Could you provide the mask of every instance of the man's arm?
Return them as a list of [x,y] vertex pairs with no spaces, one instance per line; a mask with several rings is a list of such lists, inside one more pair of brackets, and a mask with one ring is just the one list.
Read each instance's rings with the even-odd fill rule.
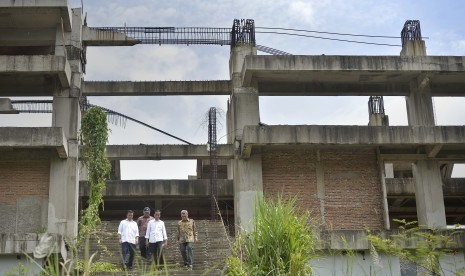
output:
[[193,229],[194,241],[197,242],[198,240],[198,233],[196,227],[195,222],[196,221],[192,220]]
[[133,229],[132,228],[134,235],[135,233],[135,242],[136,246],[138,244],[139,236],[139,230],[137,226],[137,223],[133,221],[132,227]]
[[120,222],[118,229],[119,244],[123,243],[122,242],[122,234],[123,228],[122,224],[123,226],[123,222],[124,221]]
[[152,231],[151,228],[152,223],[149,221],[146,232],[145,239],[145,245],[148,246],[149,244],[150,232]]
[[177,242],[179,242],[180,238],[180,225],[178,221],[177,230]]
[[163,223],[162,231],[163,233],[163,246],[165,246],[166,247],[168,243],[167,241],[168,239],[166,231],[165,224]]

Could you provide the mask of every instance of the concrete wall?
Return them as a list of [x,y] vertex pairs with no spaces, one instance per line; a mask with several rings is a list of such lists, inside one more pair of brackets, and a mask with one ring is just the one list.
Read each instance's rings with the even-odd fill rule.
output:
[[367,227],[373,229],[383,229],[383,213],[381,184],[375,151],[371,149],[352,149],[340,150],[322,149],[318,150],[310,150],[278,151],[262,153],[263,178],[264,194],[276,196],[279,192],[291,197],[296,196],[301,206],[307,208],[317,217],[323,216],[327,227],[331,229],[363,229]]
[[[26,256],[22,255],[15,255],[0,255],[0,275],[6,275],[6,273],[13,273],[9,275],[38,275],[40,272],[40,267],[42,264],[42,260],[37,259],[33,262],[29,260]],[[19,267],[23,267],[23,269],[19,269]],[[23,273],[25,274],[20,274]]]
[[343,255],[339,252],[334,253],[334,255],[329,254],[320,258],[311,261],[310,264],[313,268],[314,276],[332,276],[336,275],[359,276],[363,275],[392,276],[401,276],[400,266],[400,262],[397,257],[384,255],[380,255],[379,262],[374,263],[368,251],[361,251],[359,252],[354,252],[350,254]]
[[[372,257],[369,251],[355,251],[348,254],[342,254],[342,252],[336,252],[332,254],[327,254],[310,262],[315,276],[354,275],[398,276],[405,275],[422,275],[422,268],[414,264],[401,260],[396,256],[380,254],[378,259]],[[455,276],[457,271],[465,267],[463,252],[457,252],[447,255],[440,259],[440,263],[442,271],[441,275],[448,276]],[[423,274],[427,276],[432,274]]]

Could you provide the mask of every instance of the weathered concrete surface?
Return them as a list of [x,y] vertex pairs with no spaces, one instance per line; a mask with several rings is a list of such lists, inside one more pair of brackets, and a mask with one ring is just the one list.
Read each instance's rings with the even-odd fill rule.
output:
[[[66,88],[70,88],[71,78],[71,68],[66,57],[62,56],[44,55],[22,56],[0,56],[0,79],[2,82],[2,87],[0,95],[5,96],[21,96],[20,91],[24,91],[26,89],[20,89],[24,86],[28,86],[28,80],[32,81],[36,84],[49,83],[48,80],[54,77],[58,79],[61,87]],[[36,96],[50,96],[54,92],[49,90],[47,94],[33,94]]]
[[[367,239],[367,232],[360,230],[334,230],[330,231],[320,232],[319,235],[322,242],[319,246],[319,249],[350,250],[369,250],[369,243]],[[465,230],[454,230],[449,232],[457,231],[457,234],[452,235],[452,240],[453,242],[447,245],[447,248],[454,249],[463,249],[465,245]],[[402,230],[393,230],[389,231],[385,231],[377,232],[382,238],[387,238],[393,235],[399,234]],[[414,248],[419,245],[412,241],[408,243],[402,243],[398,242],[405,248]],[[444,232],[445,235],[448,232]]]
[[24,0],[15,0],[13,1],[0,1],[0,28],[13,26],[13,21],[15,28],[26,28],[30,27],[39,28],[55,27],[63,22],[63,29],[70,32],[72,23],[71,13],[71,9],[68,5],[68,0],[42,0],[38,1]]
[[88,27],[86,26],[82,26],[82,39],[86,46],[132,46],[137,44],[141,42],[122,33],[100,30],[102,29]]
[[[41,238],[44,234],[30,233],[25,233],[23,234],[0,234],[0,254],[22,254],[24,253],[31,254],[36,246],[38,245]],[[60,235],[51,235],[53,241],[58,242],[61,240]],[[57,251],[57,249],[51,252],[59,252],[59,246]]]
[[48,222],[47,213],[48,215],[48,199],[46,198],[34,196],[23,196],[17,198],[16,203],[16,229],[15,233],[30,233],[32,228],[36,233],[41,229],[46,229]]
[[[415,192],[413,180],[412,178],[385,178],[386,183],[387,193],[389,197],[404,196],[414,196]],[[445,198],[450,197],[461,197],[465,196],[465,178],[454,178],[450,179],[443,180],[443,193]]]
[[373,95],[396,96],[405,96],[410,93],[409,82],[420,74],[425,73],[431,73],[431,92],[433,96],[465,96],[465,91],[463,87],[465,80],[465,57],[459,56],[435,56],[413,57],[385,56],[269,56],[246,56],[242,72],[242,86],[247,87],[257,83],[260,96],[286,96],[301,95],[324,96],[336,95],[341,96]]
[[446,219],[446,215],[442,185],[442,181],[439,164],[436,160],[419,160],[414,162],[412,168],[415,187],[415,195],[418,220],[418,224],[433,229],[441,229],[446,228],[447,224]]
[[231,85],[229,80],[219,80],[217,81],[142,81],[138,82],[124,81],[89,81],[83,82],[82,89],[82,94],[85,96],[146,96],[153,95],[164,96],[187,95],[230,95],[231,91]]
[[[73,89],[65,89],[62,87],[57,87],[53,92],[53,103],[52,126],[63,128],[64,136],[68,139],[69,155],[67,159],[60,159],[52,157],[50,165],[49,203],[48,214],[48,232],[64,235],[67,239],[73,239],[78,233],[79,203],[79,139],[78,134],[81,123],[80,96],[81,81],[83,77],[80,51],[83,47],[82,42],[82,35],[81,28],[84,23],[84,15],[81,9],[73,9],[72,18],[72,30],[63,36],[61,29],[57,25],[55,49],[55,55],[68,56],[72,71],[72,76],[70,86]],[[65,46],[72,45],[75,49],[76,54],[70,56]]]
[[[206,179],[201,180],[121,180],[107,181],[106,188],[103,192],[103,196],[108,197],[148,196],[161,196],[165,197],[174,196],[201,196],[210,197],[210,180]],[[217,180],[218,186],[218,196],[233,196],[233,184],[232,180]],[[80,196],[89,196],[90,192],[87,182],[81,182],[80,189]]]
[[[39,29],[32,27],[28,28],[12,29],[4,29],[0,27],[2,34],[2,39],[0,42],[0,46],[6,46],[10,49],[12,49],[8,47],[16,47],[27,46],[31,47],[37,46],[50,46],[55,44],[56,34],[56,25],[52,28]],[[46,47],[42,48],[46,50]]]
[[425,41],[423,40],[410,40],[406,41],[400,53],[401,56],[426,56],[426,48]]
[[[106,158],[118,160],[177,160],[196,159],[209,158],[209,152],[207,149],[207,145],[107,145],[106,152]],[[234,157],[233,145],[222,144],[217,146],[217,154],[218,158],[230,159]]]
[[[243,66],[245,57],[251,55],[256,55],[256,48],[249,45],[243,45],[232,48],[230,62],[230,76],[234,86],[232,91],[230,104],[228,110],[228,142],[233,143],[239,149],[243,134],[244,127],[248,125],[254,125],[258,126],[260,121],[259,102],[259,94],[256,88],[252,87],[243,87],[240,83],[240,71]],[[241,227],[235,231],[245,231],[253,229],[253,219],[255,211],[255,202],[257,198],[263,196],[262,160],[260,155],[256,155],[247,160],[240,158],[241,152],[235,150],[235,158],[231,163],[232,168],[230,172],[234,181],[234,209],[235,223]]]
[[56,148],[59,158],[68,158],[68,144],[63,132],[62,128],[58,127],[0,127],[0,148]]
[[0,98],[0,114],[17,114],[20,112],[16,110],[15,110],[12,105],[11,103],[11,99],[7,98]]
[[[447,151],[448,146],[453,147],[455,156],[462,154],[465,147],[465,126],[378,126],[374,127],[370,126],[340,126],[318,125],[303,125],[295,126],[280,125],[276,126],[244,126],[242,145],[242,155],[245,159],[250,156],[253,147],[263,146],[306,145],[336,145],[340,146],[344,145],[349,146],[365,145],[374,146],[410,146],[431,145],[442,144],[441,151]],[[441,153],[437,153],[437,158],[441,157]]]

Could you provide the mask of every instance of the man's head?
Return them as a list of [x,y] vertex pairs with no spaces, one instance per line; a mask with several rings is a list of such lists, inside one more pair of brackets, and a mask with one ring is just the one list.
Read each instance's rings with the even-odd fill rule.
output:
[[182,210],[181,212],[181,216],[182,220],[188,220],[188,211],[186,210]]
[[159,210],[155,210],[154,214],[154,218],[157,220],[159,220],[161,216],[161,211]]
[[145,217],[149,217],[150,215],[150,208],[149,207],[145,207],[143,210],[143,216]]
[[127,213],[127,219],[130,221],[132,221],[133,217],[133,211],[132,210],[128,210]]

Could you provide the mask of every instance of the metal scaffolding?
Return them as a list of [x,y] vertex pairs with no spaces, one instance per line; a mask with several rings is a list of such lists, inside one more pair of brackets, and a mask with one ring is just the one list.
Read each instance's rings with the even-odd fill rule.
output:
[[218,162],[217,151],[217,128],[216,117],[217,111],[215,107],[211,107],[209,111],[208,137],[208,142],[210,153],[210,177],[211,199],[211,220],[218,220],[218,213],[217,200],[218,196],[217,177]]

